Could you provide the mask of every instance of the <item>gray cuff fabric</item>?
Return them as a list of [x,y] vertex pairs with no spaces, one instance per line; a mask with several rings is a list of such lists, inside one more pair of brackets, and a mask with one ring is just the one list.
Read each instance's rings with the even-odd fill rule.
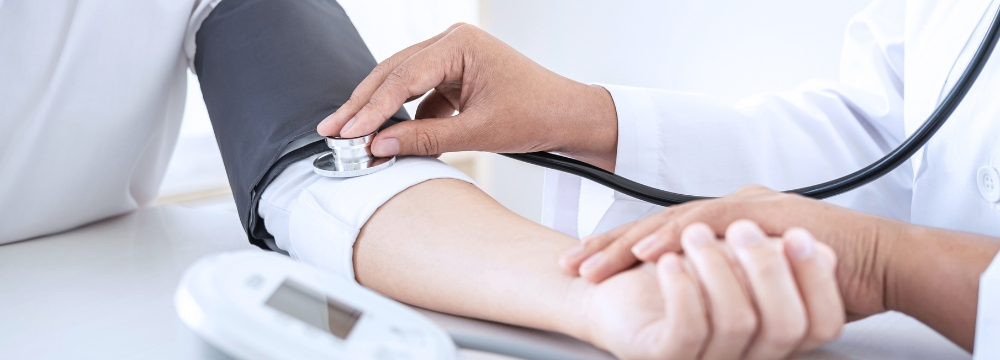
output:
[[[334,0],[226,0],[218,4],[201,25],[196,36],[195,68],[222,155],[241,221],[251,243],[266,249],[264,239],[271,238],[256,211],[260,196],[268,184],[289,164],[326,150],[323,142],[315,142],[281,156],[283,150],[289,143],[314,133],[317,124],[347,101],[355,88],[371,71],[377,63],[343,9]],[[385,126],[408,119],[406,112],[401,108]]]

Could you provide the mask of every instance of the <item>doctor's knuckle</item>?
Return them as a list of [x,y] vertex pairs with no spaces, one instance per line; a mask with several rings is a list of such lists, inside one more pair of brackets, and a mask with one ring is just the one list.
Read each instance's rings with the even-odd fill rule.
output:
[[477,26],[464,23],[459,24],[461,25],[457,24],[454,28],[451,33],[461,38],[466,39],[470,39],[478,36],[481,31]]
[[750,185],[746,185],[738,189],[734,194],[738,196],[752,196],[759,195],[767,193],[771,193],[775,191],[761,185],[753,184]]
[[407,96],[409,96],[408,85],[412,72],[409,66],[405,64],[401,64],[393,69],[384,82],[384,86],[397,92],[405,92]]
[[365,100],[360,93],[360,89],[356,89],[350,96],[344,104],[345,107],[350,106],[355,106],[353,107],[361,106],[365,104]]
[[676,215],[678,211],[682,208],[682,205],[674,205],[676,206],[669,207],[657,213],[651,217],[661,221],[668,219]]
[[453,24],[445,31],[448,32],[452,31],[460,27],[469,24],[462,22],[457,22]]
[[369,99],[367,103],[362,109],[359,113],[364,112],[368,114],[363,118],[367,120],[359,119],[359,123],[367,123],[371,117],[379,116],[388,111],[384,111],[383,108],[386,102],[386,95],[382,93],[377,92]]
[[686,218],[687,222],[693,223],[694,222],[708,222],[716,220],[724,219],[730,209],[724,201],[710,201],[703,204],[690,212]]
[[390,73],[393,67],[391,58],[378,63],[371,72],[371,76],[377,79],[385,79]]
[[428,129],[417,128],[413,131],[415,132],[414,137],[417,149],[415,150],[421,155],[432,155],[441,153],[439,140],[437,134]]

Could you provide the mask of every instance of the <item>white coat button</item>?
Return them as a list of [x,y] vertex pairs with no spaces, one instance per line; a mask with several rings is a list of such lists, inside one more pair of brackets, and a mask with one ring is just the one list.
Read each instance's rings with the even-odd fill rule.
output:
[[994,202],[1000,200],[1000,175],[995,168],[988,166],[982,166],[977,173],[977,182],[980,193],[987,201]]

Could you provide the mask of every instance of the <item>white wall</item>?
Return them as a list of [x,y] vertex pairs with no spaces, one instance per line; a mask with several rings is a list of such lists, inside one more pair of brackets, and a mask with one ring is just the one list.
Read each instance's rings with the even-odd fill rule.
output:
[[[604,83],[709,93],[731,103],[754,93],[788,90],[810,77],[836,79],[844,27],[851,16],[868,4],[870,0],[809,1],[795,0],[745,1],[733,0],[679,0],[661,1],[481,0],[482,25],[489,31],[542,65],[571,78],[588,83]],[[506,171],[495,171],[494,191],[504,204],[530,219],[540,220],[542,171],[501,157],[495,166]]]

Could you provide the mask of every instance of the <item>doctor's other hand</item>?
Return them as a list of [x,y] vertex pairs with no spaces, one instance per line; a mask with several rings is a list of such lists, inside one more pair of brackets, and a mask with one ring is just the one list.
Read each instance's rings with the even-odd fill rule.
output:
[[792,228],[805,228],[821,242],[828,244],[839,258],[837,273],[848,316],[851,320],[886,311],[884,286],[889,250],[893,241],[904,232],[905,224],[892,220],[858,212],[797,195],[781,193],[759,186],[747,186],[726,197],[692,202],[668,208],[655,215],[585,239],[581,246],[566,251],[559,259],[560,266],[569,273],[576,274],[592,282],[600,282],[612,275],[630,267],[637,261],[654,261],[664,254],[682,250],[681,230],[693,222],[706,223],[717,234],[722,234],[731,222],[742,219],[754,220],[768,235],[782,234]]
[[483,30],[469,24],[456,24],[441,34],[405,49],[380,63],[359,85],[345,104],[318,125],[317,131],[324,136],[358,137],[375,131],[405,103],[427,94],[418,107],[414,121],[406,121],[385,129],[377,135],[372,145],[372,153],[377,156],[408,155],[436,155],[446,152],[471,150],[504,153],[547,151],[557,152],[613,172],[617,146],[617,116],[612,98],[604,88],[576,82],[546,69]]
[[[750,221],[737,221],[726,229],[724,242],[718,241],[714,231],[704,224],[694,224],[686,228],[681,234],[684,256],[669,252],[661,256],[655,265],[648,263],[631,268],[589,288],[585,303],[583,338],[625,359],[780,359],[803,353],[835,339],[840,333],[845,320],[843,306],[834,273],[836,258],[828,247],[816,242],[806,230],[792,229],[781,238],[771,239]],[[660,293],[652,292],[658,282]]]

